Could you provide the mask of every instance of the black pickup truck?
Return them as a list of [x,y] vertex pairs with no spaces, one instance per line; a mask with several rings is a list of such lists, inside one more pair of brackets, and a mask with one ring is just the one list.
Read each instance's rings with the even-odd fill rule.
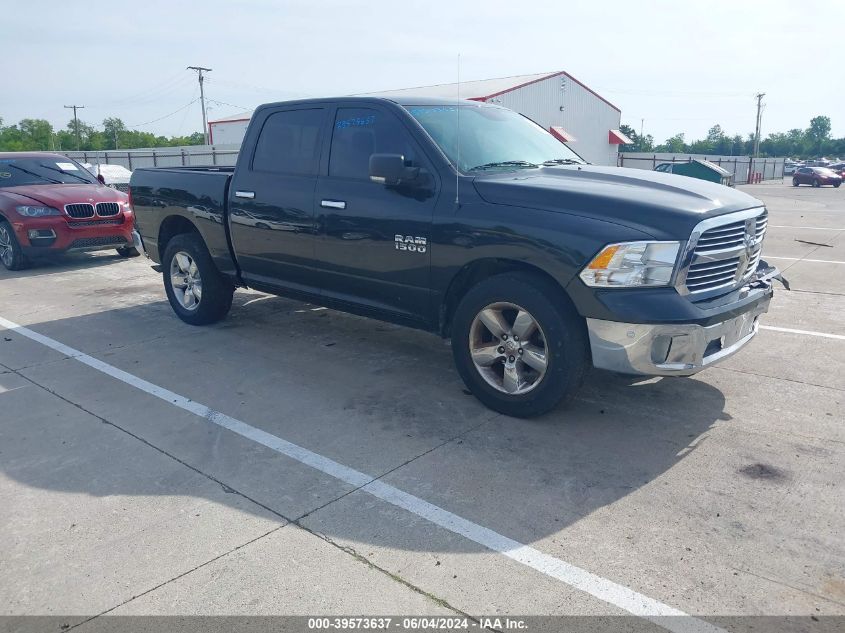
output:
[[768,213],[761,202],[734,189],[685,177],[638,170],[590,165],[532,121],[510,110],[484,103],[424,99],[337,98],[267,104],[254,112],[234,169],[221,167],[136,169],[129,186],[136,217],[135,241],[162,270],[167,297],[180,319],[197,325],[215,322],[227,315],[235,287],[248,287],[426,330],[451,339],[456,365],[466,385],[487,407],[522,418],[547,411],[575,392],[589,366],[640,375],[690,375],[738,351],[756,335],[760,315],[767,312],[777,271],[760,260]]

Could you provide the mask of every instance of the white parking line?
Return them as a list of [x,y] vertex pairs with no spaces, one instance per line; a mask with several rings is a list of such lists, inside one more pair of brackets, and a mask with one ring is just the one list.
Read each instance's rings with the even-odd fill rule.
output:
[[811,227],[788,225],[776,225],[768,224],[767,227],[770,228],[785,228],[798,229],[817,230],[840,231],[845,231],[845,228],[821,227]]
[[841,264],[845,264],[845,261],[830,260],[808,259],[795,257],[773,256],[765,254],[763,256],[764,259],[774,259],[796,261],[818,263]]
[[797,334],[828,338],[839,340],[845,340],[845,335],[834,334],[797,329],[760,325],[760,329],[775,331],[780,332]]
[[500,534],[354,469],[154,384],[18,324],[0,317],[0,325],[122,382],[189,412],[352,486],[441,527],[632,614],[650,620],[661,627],[676,633],[727,633],[720,628],[626,587]]

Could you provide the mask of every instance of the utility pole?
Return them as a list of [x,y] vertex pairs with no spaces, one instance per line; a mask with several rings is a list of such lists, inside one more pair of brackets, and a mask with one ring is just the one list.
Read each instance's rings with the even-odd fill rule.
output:
[[69,109],[73,109],[74,123],[75,132],[76,138],[76,148],[78,152],[81,146],[80,139],[79,122],[78,124],[77,111],[79,109],[84,109],[85,105],[65,105],[64,108]]
[[209,145],[209,138],[207,124],[206,112],[204,96],[204,87],[203,89],[204,79],[203,72],[211,72],[212,69],[203,67],[193,66],[188,66],[187,69],[193,70],[197,71],[200,91],[200,96],[202,113],[203,127],[203,132],[205,145]]
[[766,93],[758,93],[754,96],[757,100],[757,106],[756,125],[753,152],[753,158],[758,158],[759,150],[761,131],[762,100]]

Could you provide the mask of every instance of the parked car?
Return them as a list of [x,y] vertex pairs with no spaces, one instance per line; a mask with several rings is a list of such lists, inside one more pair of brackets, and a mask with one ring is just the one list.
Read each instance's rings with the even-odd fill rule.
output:
[[800,165],[794,162],[785,162],[784,164],[783,175],[793,175]]
[[[144,168],[134,170],[129,187],[136,215],[135,243],[161,268],[166,294],[177,317],[195,326],[220,321],[229,311],[235,286],[246,286],[434,332],[450,339],[456,366],[467,387],[488,407],[519,418],[543,413],[576,391],[590,363],[599,368],[638,375],[690,375],[737,352],[756,335],[759,317],[768,310],[777,270],[760,259],[768,214],[762,203],[743,192],[704,181],[641,170],[590,165],[545,130],[519,114],[489,103],[407,98],[396,100],[377,98],[320,99],[263,105],[254,112],[234,167]],[[191,211],[198,200],[217,218],[214,222]]]
[[8,270],[18,270],[26,266],[29,257],[72,250],[116,249],[124,258],[138,254],[132,243],[133,216],[127,195],[102,184],[79,163],[62,155],[47,153],[0,153],[0,260]]
[[845,180],[845,162],[838,162],[840,163],[835,163],[828,166],[828,168],[838,174]]
[[820,187],[826,185],[831,185],[837,188],[841,185],[843,178],[841,175],[826,167],[799,167],[793,176],[792,185],[796,187],[802,184],[812,185],[814,187]]
[[88,163],[82,163],[101,183],[123,192],[128,192],[131,171],[121,165],[96,163],[92,164]]
[[716,164],[709,161],[698,159],[693,159],[689,161],[670,163],[662,163],[656,166],[655,171],[666,173],[673,173],[718,183],[727,186],[731,186],[733,174],[729,171]]

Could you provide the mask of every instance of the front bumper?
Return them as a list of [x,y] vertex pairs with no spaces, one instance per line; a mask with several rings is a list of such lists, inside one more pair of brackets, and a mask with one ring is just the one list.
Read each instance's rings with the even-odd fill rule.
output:
[[707,325],[681,323],[649,324],[626,323],[590,318],[586,318],[594,367],[634,375],[688,376],[729,357],[747,345],[757,333],[759,317],[767,311],[773,294],[772,281],[779,273],[773,269],[770,274],[756,279],[748,285],[747,297],[752,300],[745,305],[746,310],[738,314],[732,314],[723,320]]
[[14,219],[12,225],[24,253],[31,256],[75,250],[93,250],[107,248],[118,248],[132,245],[133,215],[122,212],[116,216],[107,219],[95,218],[83,221],[70,221],[60,216],[49,216],[41,218],[28,218],[23,221]]

